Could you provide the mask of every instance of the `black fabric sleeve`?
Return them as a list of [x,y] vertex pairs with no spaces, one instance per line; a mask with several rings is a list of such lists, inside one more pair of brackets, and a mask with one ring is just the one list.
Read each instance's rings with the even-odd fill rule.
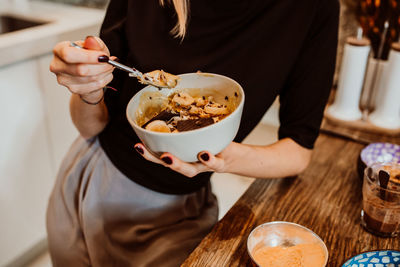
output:
[[[108,48],[111,56],[116,56],[121,63],[125,62],[126,60],[128,50],[127,41],[125,33],[125,25],[127,18],[128,0],[111,0],[108,6],[104,20],[100,32],[100,38],[104,41]],[[118,105],[118,99],[119,94],[112,90],[107,90],[104,97],[105,101],[110,117],[116,116]],[[114,79],[109,85],[117,90],[122,88],[123,75],[128,75],[121,71],[113,71]]]
[[302,146],[309,149],[313,148],[315,141],[318,136],[324,110],[332,85],[335,64],[337,44],[339,12],[339,4],[337,0],[320,0],[316,12],[315,17],[301,51],[291,72],[285,85],[280,94],[280,107],[279,116],[280,120],[279,139],[285,138],[289,137]]

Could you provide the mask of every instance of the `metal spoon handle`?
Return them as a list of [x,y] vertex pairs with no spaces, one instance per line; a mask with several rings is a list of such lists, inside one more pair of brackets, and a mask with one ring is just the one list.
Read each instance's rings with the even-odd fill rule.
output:
[[133,67],[129,67],[116,61],[110,59],[106,62],[109,64],[119,69],[130,73],[130,76],[138,77],[140,78],[144,75]]
[[[106,63],[107,63],[119,69],[127,72],[130,73],[130,76],[141,78],[143,77],[143,74],[139,71],[132,67],[129,67],[116,61],[106,58],[108,59],[103,62]],[[73,47],[83,49],[85,48],[79,45],[74,42],[72,42],[69,44]]]
[[[129,67],[116,61],[109,59],[108,55],[101,58],[101,62],[103,63],[107,63],[123,71],[124,71],[128,72],[130,77],[134,77],[138,79],[141,83],[151,85],[155,87],[162,88],[171,88],[167,85],[162,85],[158,83],[154,79],[154,78],[146,74],[144,74],[136,69],[132,67]],[[85,49],[85,48],[73,42],[70,42],[70,46],[81,49]],[[100,57],[99,60],[100,62]]]

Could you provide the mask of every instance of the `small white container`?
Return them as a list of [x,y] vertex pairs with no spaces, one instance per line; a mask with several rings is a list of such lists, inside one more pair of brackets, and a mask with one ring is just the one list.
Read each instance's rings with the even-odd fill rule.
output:
[[379,94],[378,101],[376,105],[376,109],[369,116],[369,121],[373,124],[379,127],[389,129],[400,129],[400,43],[393,43],[391,52],[390,52],[388,64],[382,77],[383,81],[382,87],[378,89],[381,89],[376,93]]
[[351,37],[348,39],[344,49],[343,59],[339,77],[338,88],[336,94],[334,103],[328,108],[327,112],[331,116],[341,120],[350,121],[361,119],[362,115],[359,106],[359,102],[361,94],[368,58],[370,51],[370,42],[366,39],[358,39]]

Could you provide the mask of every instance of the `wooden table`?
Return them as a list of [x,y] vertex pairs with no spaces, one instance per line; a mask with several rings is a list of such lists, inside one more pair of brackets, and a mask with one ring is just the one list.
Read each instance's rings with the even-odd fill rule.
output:
[[360,224],[360,214],[362,203],[362,181],[357,174],[357,159],[364,145],[348,140],[321,134],[317,141],[311,164],[305,172],[296,178],[274,179],[257,179],[242,196],[192,253],[182,266],[216,266],[250,266],[250,259],[247,253],[246,241],[249,234],[257,225],[271,221],[286,221],[298,223],[312,230],[320,236],[326,244],[329,252],[329,259],[328,266],[340,266],[349,258],[362,252],[380,249],[400,249],[400,238],[379,238],[365,231]]

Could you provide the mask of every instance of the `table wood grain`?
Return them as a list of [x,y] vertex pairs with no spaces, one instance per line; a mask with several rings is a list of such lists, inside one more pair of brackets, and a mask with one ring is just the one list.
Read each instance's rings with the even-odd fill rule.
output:
[[381,249],[400,249],[400,238],[379,238],[365,231],[360,224],[360,214],[362,203],[362,181],[357,174],[357,160],[360,152],[364,145],[356,142],[321,134],[317,141],[311,164],[304,173],[295,178],[273,179],[257,179],[242,196],[192,253],[182,266],[218,266],[251,266],[251,262],[247,252],[246,242],[249,234],[256,226],[266,222],[275,221],[286,221],[298,223],[312,230],[320,236],[326,244],[329,252],[328,266],[340,266],[349,258],[362,252]]

